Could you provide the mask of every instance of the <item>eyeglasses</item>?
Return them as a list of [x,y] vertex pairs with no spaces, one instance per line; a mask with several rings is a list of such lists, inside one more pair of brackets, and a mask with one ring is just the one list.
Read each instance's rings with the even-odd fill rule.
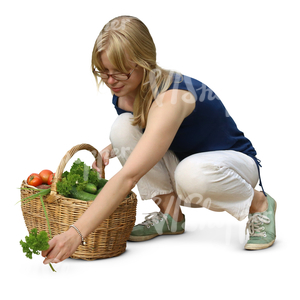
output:
[[137,63],[136,65],[131,72],[126,74],[124,73],[120,73],[110,74],[102,72],[96,71],[94,68],[94,73],[102,79],[109,79],[110,76],[116,80],[121,81],[125,81],[129,79],[136,68],[137,67]]

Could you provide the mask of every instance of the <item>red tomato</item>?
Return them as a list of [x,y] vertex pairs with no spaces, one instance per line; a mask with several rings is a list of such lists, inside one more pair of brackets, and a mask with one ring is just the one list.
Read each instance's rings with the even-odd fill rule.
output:
[[43,183],[47,184],[48,180],[50,175],[54,173],[53,172],[49,170],[44,170],[39,173],[39,174],[41,177],[43,181]]
[[40,175],[36,173],[33,173],[28,177],[27,182],[28,184],[33,186],[37,186],[42,184],[43,182],[43,181]]
[[49,174],[51,175],[49,176],[47,184],[50,185],[52,184],[52,181],[55,175],[55,173],[51,173],[53,174]]

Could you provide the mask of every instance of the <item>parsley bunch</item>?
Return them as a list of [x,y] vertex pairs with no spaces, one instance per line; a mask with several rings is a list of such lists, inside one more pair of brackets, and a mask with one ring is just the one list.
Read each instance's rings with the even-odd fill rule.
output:
[[[26,253],[26,257],[32,259],[32,254],[36,254],[39,255],[40,251],[44,251],[48,249],[49,248],[49,244],[48,243],[49,239],[47,234],[45,231],[37,232],[37,228],[33,228],[29,234],[30,235],[25,237],[25,242],[21,239],[20,243],[23,249],[23,252]],[[51,263],[49,263],[49,265],[53,272],[56,272]]]
[[96,171],[88,166],[78,158],[73,164],[70,170],[70,172],[66,171],[62,174],[62,178],[60,182],[59,180],[56,185],[58,193],[68,198],[71,194],[72,187],[75,186],[78,191],[85,189],[87,183],[93,183],[98,189],[104,186],[107,180],[102,179]]
[[39,255],[41,250],[42,251],[46,250],[50,247],[48,243],[49,239],[47,234],[44,230],[39,233],[37,232],[37,228],[33,228],[28,236],[25,237],[25,242],[21,239],[20,243],[23,249],[23,252],[26,253],[26,257],[32,259],[32,254],[36,254]]

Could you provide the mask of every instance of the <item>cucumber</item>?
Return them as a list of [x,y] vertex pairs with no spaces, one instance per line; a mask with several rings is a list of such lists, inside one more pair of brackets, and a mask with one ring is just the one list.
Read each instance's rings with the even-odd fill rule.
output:
[[97,184],[97,188],[100,189],[98,188],[103,188],[105,184],[106,184],[108,180],[107,179],[99,178],[98,177]]
[[88,183],[85,188],[84,191],[91,194],[96,194],[97,190],[96,184],[95,186],[93,183]]
[[77,187],[72,187],[71,192],[71,194],[72,198],[85,201],[93,201],[96,197],[98,195],[88,193],[84,191],[79,191],[75,188]]

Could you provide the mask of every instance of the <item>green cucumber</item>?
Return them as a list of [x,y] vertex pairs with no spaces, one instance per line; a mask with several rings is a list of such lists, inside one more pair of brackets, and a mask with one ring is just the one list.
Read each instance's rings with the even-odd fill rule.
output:
[[99,178],[97,184],[98,189],[103,188],[107,182],[108,180],[103,178]]
[[92,183],[88,183],[85,188],[84,191],[91,194],[96,194],[97,190],[97,189],[96,185]]
[[98,195],[88,193],[84,191],[79,191],[75,188],[77,187],[72,187],[71,192],[71,194],[72,198],[79,199],[77,200],[89,201],[93,201],[96,197]]
[[99,178],[98,181],[97,185],[98,189],[103,188],[105,184],[106,184],[108,180],[103,178]]

